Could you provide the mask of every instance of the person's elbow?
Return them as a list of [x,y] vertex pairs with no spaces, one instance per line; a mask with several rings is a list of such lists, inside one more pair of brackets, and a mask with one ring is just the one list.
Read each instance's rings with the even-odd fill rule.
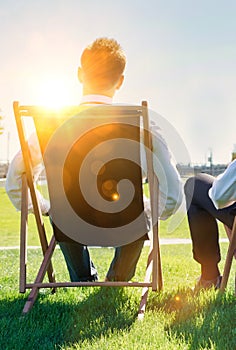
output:
[[21,210],[21,184],[19,176],[13,179],[10,175],[9,177],[9,172],[6,179],[5,188],[5,190],[7,195],[9,199],[13,205],[18,211]]
[[167,206],[169,209],[170,214],[169,216],[174,214],[179,208],[181,205],[183,201],[183,192],[182,188],[179,188],[178,191],[175,192],[169,195],[167,199]]
[[171,182],[170,181],[168,185],[168,189],[167,193],[168,193],[167,197],[171,207],[173,208],[173,213],[177,211],[177,210],[181,205],[184,197],[183,184],[179,175],[179,174],[176,173]]
[[165,201],[164,198],[164,196],[161,196],[162,198],[161,202],[164,204],[160,206],[162,207],[161,212],[160,218],[163,220],[165,220],[177,212],[177,211],[180,207],[183,201],[183,190],[182,186],[177,186],[174,190],[172,187],[172,189],[168,191],[165,197]]
[[22,210],[21,209],[21,199],[20,195],[21,195],[20,191],[12,189],[11,189],[6,186],[5,189],[6,187],[6,192],[10,201],[16,209],[18,211]]

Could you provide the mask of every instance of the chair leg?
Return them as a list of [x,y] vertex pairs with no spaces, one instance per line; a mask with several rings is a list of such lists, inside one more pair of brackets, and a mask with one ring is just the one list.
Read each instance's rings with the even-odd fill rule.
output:
[[[41,283],[48,269],[48,267],[51,262],[51,258],[54,251],[56,245],[56,241],[54,236],[53,236],[50,243],[48,248],[45,254],[39,270],[36,278],[34,283]],[[33,284],[33,286],[26,302],[22,312],[24,314],[28,313],[32,307],[37,297],[39,290],[40,289]]]
[[152,290],[155,291],[158,289],[158,291],[162,290],[163,286],[162,270],[161,263],[160,247],[159,240],[158,224],[156,223],[153,227],[153,238],[152,236],[153,244],[153,255],[152,262],[153,260],[152,275]]
[[159,240],[158,238],[157,245],[157,268],[158,284],[158,291],[161,291],[163,288],[163,284],[162,269],[161,262],[160,247]]
[[21,216],[20,237],[20,264],[19,285],[19,289],[20,293],[25,293],[26,289],[26,275],[27,253],[27,242],[28,220],[28,188],[27,183],[26,176],[27,175],[23,174],[22,179],[22,191],[21,212]]
[[139,308],[138,313],[138,320],[143,320],[145,311],[146,309],[147,298],[148,296],[149,287],[144,287],[142,291],[142,294]]
[[[34,205],[36,206],[38,210],[36,211],[35,212],[35,217],[38,230],[38,231],[40,242],[42,249],[43,254],[44,256],[48,249],[48,241],[46,235],[44,224],[41,212],[39,211],[39,207],[38,205]],[[51,261],[50,261],[47,268],[47,272],[48,278],[50,282],[55,282],[55,277],[52,264]]]
[[233,258],[235,254],[236,246],[236,220],[235,218],[231,234],[230,241],[226,258],[221,285],[220,287],[220,291],[224,291],[226,287],[228,280],[232,263]]
[[[154,250],[153,249],[153,245],[151,242],[150,246],[147,263],[145,277],[144,282],[146,283],[150,283],[150,280],[153,270],[153,266],[154,262],[153,257]],[[139,308],[138,313],[138,320],[143,320],[145,311],[146,310],[146,306],[148,295],[148,291],[151,286],[151,283],[149,288],[148,286],[143,287],[142,292],[142,294]]]

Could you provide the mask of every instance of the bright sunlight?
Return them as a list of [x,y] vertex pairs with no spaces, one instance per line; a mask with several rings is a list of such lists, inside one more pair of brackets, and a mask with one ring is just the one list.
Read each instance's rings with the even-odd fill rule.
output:
[[39,104],[47,107],[60,108],[67,105],[73,104],[73,101],[77,100],[76,96],[76,92],[71,85],[68,78],[65,76],[47,76],[39,82],[36,94],[37,94],[37,100]]

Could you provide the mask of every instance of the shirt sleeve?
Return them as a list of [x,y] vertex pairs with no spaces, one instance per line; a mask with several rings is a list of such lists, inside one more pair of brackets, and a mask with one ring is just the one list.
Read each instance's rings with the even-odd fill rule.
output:
[[[10,200],[17,210],[21,210],[21,202],[22,180],[22,175],[25,171],[23,156],[20,149],[14,157],[9,167],[5,185],[6,191]],[[42,162],[42,157],[36,134],[32,134],[28,141],[32,162],[33,167],[32,167],[34,179],[35,183],[44,168]],[[42,213],[43,214],[48,213],[50,206],[49,201],[43,197],[41,193],[36,189],[36,193]],[[28,211],[33,213],[33,207],[31,197],[28,191]]]
[[161,134],[160,128],[154,125],[151,125],[152,138],[153,146],[153,161],[154,171],[158,179],[159,183],[159,194],[160,198],[159,203],[159,209],[160,217],[163,221],[174,214],[180,206],[182,202],[183,198],[183,184],[182,182],[174,160],[165,140]]
[[209,195],[215,206],[218,209],[229,206],[229,205],[233,204],[236,200],[236,160],[234,160],[234,161],[230,163],[224,172],[215,179],[211,188],[209,191]]

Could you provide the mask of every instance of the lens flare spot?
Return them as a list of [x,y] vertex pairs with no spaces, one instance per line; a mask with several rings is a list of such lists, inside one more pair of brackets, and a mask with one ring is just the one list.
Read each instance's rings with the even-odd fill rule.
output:
[[104,182],[103,185],[104,190],[108,190],[108,191],[113,189],[116,185],[115,181],[113,180],[108,180]]
[[178,296],[175,296],[175,300],[176,302],[180,302],[181,298],[180,300],[180,296],[176,295]]
[[120,197],[118,192],[117,191],[117,182],[115,180],[111,179],[104,181],[102,185],[102,192],[104,195],[108,200],[117,201],[119,198]]
[[119,200],[119,196],[120,197],[118,193],[113,193],[112,196],[113,201],[115,201]]

